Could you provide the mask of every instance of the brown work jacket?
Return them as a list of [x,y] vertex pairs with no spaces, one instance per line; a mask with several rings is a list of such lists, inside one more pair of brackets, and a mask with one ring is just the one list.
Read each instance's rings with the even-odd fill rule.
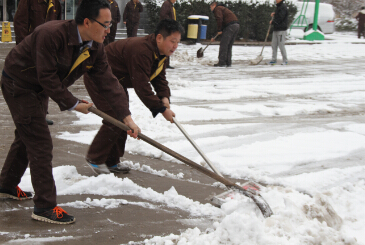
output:
[[49,0],[49,2],[42,0],[20,0],[17,10],[14,17],[14,30],[16,37],[16,44],[19,44],[25,37],[33,32],[35,28],[44,23],[48,21],[55,20],[61,20],[61,6],[59,0]]
[[160,21],[165,19],[169,19],[176,20],[176,13],[174,8],[173,5],[170,0],[166,0],[162,5],[160,11]]
[[365,23],[365,10],[361,10],[356,17],[356,18],[358,21],[358,26],[359,26],[363,27]]
[[130,114],[128,102],[128,99],[123,88],[113,74],[109,65],[107,59],[104,49],[104,45],[94,42],[89,50],[81,53],[76,22],[73,20],[62,20],[60,21],[50,21],[38,27],[32,34],[27,36],[21,43],[11,50],[6,58],[4,68],[5,73],[14,80],[14,91],[18,88],[34,90],[38,93],[44,93],[57,103],[61,111],[70,109],[75,106],[78,100],[67,88],[71,85],[86,72],[88,73],[99,90],[100,94],[104,97],[118,116],[117,119],[121,120]]
[[[138,96],[148,109],[149,108],[155,117],[159,112],[163,112],[165,108],[160,98],[166,97],[169,98],[171,94],[166,77],[166,61],[165,56],[160,56],[155,38],[155,34],[151,34],[144,37],[132,37],[114,42],[105,47],[106,54],[114,75],[116,76],[124,88],[133,88]],[[156,95],[150,86],[152,85],[156,93]]]
[[235,14],[227,8],[223,6],[216,6],[213,11],[214,15],[216,19],[217,25],[217,30],[218,32],[223,30],[229,23],[234,22],[238,22],[238,20]]
[[123,15],[123,22],[139,23],[140,17],[140,12],[143,12],[143,7],[141,3],[139,2],[135,4],[134,4],[133,0],[131,0],[126,4]]
[[119,23],[121,19],[121,16],[119,7],[116,1],[114,0],[109,0],[110,5],[113,24]]

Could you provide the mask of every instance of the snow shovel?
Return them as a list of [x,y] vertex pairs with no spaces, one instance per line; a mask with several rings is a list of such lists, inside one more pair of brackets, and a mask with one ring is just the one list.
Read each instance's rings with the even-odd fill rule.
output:
[[[177,153],[157,142],[141,133],[139,133],[138,138],[155,147],[175,158],[194,168],[204,174],[224,184],[228,188],[236,191],[252,199],[263,215],[266,218],[270,217],[273,213],[270,207],[261,195],[253,188],[244,188],[228,180],[196,163]],[[131,130],[130,128],[118,120],[97,109],[94,107],[90,107],[88,110],[99,116],[105,120],[120,128],[125,131]]]
[[[174,116],[173,120],[176,125],[185,136],[198,152],[202,157],[215,173],[222,177],[224,176],[219,172],[208,158],[195,142],[182,126],[177,120]],[[219,207],[223,204],[225,203],[227,198],[234,198],[234,192],[231,188],[229,190],[225,192],[211,198],[212,203]],[[251,191],[255,191],[258,192],[260,189],[260,187],[254,183],[250,181],[246,182],[241,187],[245,189],[250,189]]]
[[[204,52],[207,47],[213,42],[211,40],[209,43],[204,49],[200,48],[197,52],[197,57],[199,58],[203,57]],[[218,33],[217,35],[212,39],[216,39],[218,37]]]
[[208,158],[195,142],[185,130],[182,126],[177,120],[174,116],[173,119],[173,120],[176,125],[185,136],[198,152],[206,162],[211,168],[214,172],[222,177],[223,177],[221,173],[217,170]]
[[[269,27],[264,43],[264,44],[261,51],[260,55],[258,56],[254,59],[250,61],[250,65],[257,65],[263,60],[263,56],[262,55],[267,39],[271,28],[271,24],[270,23]],[[273,20],[273,16],[271,20],[271,21]]]

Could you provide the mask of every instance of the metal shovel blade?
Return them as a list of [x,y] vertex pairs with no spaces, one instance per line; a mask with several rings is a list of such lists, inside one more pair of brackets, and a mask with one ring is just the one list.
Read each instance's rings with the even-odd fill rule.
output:
[[263,60],[263,56],[261,55],[258,56],[254,59],[250,61],[250,65],[257,65]]
[[[220,207],[230,199],[235,199],[235,191],[231,189],[229,189],[229,190],[222,193],[211,198],[211,201],[215,206]],[[258,184],[248,181],[249,182],[244,183],[241,187],[255,195],[259,195],[260,187]]]
[[203,57],[203,55],[204,53],[202,48],[200,48],[197,52],[197,58],[199,58]]

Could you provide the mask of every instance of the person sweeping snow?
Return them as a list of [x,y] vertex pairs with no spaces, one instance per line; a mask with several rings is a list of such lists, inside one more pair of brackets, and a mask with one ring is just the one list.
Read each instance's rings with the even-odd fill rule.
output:
[[286,51],[285,46],[286,31],[288,27],[288,12],[287,7],[283,1],[285,0],[276,0],[276,7],[277,5],[275,12],[271,13],[271,17],[275,17],[270,22],[271,25],[273,25],[272,44],[272,58],[270,62],[267,63],[270,65],[275,65],[277,62],[277,52],[278,46],[280,50],[282,55],[283,61],[281,65],[286,65],[288,64],[288,60]]

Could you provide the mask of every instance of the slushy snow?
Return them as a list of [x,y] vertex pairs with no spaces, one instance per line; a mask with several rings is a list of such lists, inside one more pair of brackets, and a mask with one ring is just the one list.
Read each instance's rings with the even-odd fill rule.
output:
[[[365,184],[364,180],[365,130],[364,112],[365,104],[365,78],[363,45],[349,43],[358,39],[354,36],[346,38],[338,34],[339,38],[312,45],[286,45],[290,65],[284,67],[279,65],[274,67],[261,65],[271,57],[271,47],[264,49],[264,60],[259,66],[248,66],[248,61],[255,58],[261,52],[261,47],[233,46],[233,68],[216,68],[210,65],[217,61],[218,46],[211,46],[205,51],[202,59],[196,59],[196,52],[202,45],[180,45],[171,62],[176,70],[168,70],[167,77],[172,91],[171,106],[178,119],[220,172],[233,178],[247,179],[266,184],[261,193],[275,214],[265,219],[253,203],[246,198],[238,198],[227,202],[220,208],[197,202],[179,194],[173,186],[163,193],[139,186],[127,178],[121,179],[111,174],[92,177],[80,175],[73,166],[56,167],[53,171],[59,195],[97,194],[102,195],[101,199],[87,199],[59,205],[80,208],[100,207],[112,209],[122,205],[139,205],[156,210],[162,205],[188,211],[192,218],[205,216],[214,220],[208,229],[193,228],[163,237],[158,236],[145,240],[145,244],[177,244],[181,245],[224,244],[289,244],[365,244]],[[165,121],[160,115],[153,119],[151,113],[140,101],[132,89],[130,93],[130,108],[135,121],[145,134],[199,164],[204,161],[183,136],[176,126]],[[136,154],[179,162],[168,155],[141,141],[129,138],[126,150]],[[93,130],[76,133],[64,132],[57,137],[89,145],[97,131]],[[170,178],[184,178],[182,173],[176,175],[131,162],[126,162],[136,171],[142,171]],[[101,124],[101,119],[91,113],[86,115],[75,112],[79,119],[75,124]],[[114,199],[114,195],[131,195],[140,197],[147,202],[131,202],[121,199]],[[33,191],[28,171],[19,186],[26,191]],[[157,205],[148,204],[150,200]]]

